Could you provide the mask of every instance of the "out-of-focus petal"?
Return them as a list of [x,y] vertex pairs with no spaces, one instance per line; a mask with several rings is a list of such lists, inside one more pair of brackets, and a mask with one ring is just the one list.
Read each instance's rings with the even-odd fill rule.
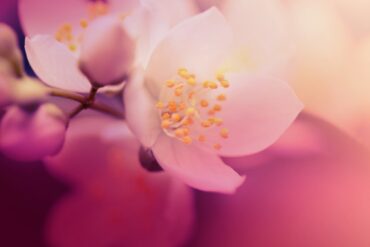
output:
[[135,74],[133,79],[127,85],[124,91],[124,96],[125,114],[128,125],[133,132],[137,137],[142,144],[146,147],[151,147],[155,142],[157,138],[162,131],[160,123],[160,118],[157,111],[155,107],[156,103],[155,99],[153,98],[144,85],[143,71],[137,71]]
[[27,161],[40,160],[46,156],[56,154],[62,147],[66,129],[66,118],[60,109],[53,105],[49,104],[43,104],[34,114],[26,112],[15,106],[9,109],[2,120],[0,130],[0,149],[4,154],[13,159],[21,161]]
[[205,80],[215,73],[222,63],[230,51],[232,43],[232,32],[222,14],[217,9],[213,8],[205,12],[190,18],[175,27],[160,43],[153,52],[147,68],[146,77],[148,78],[147,85],[153,95],[158,95],[159,91],[159,85],[161,86],[164,81],[170,79],[176,74],[178,69],[184,67],[196,75],[201,80]]
[[54,208],[48,222],[46,230],[48,242],[54,246],[68,247],[81,246],[101,247],[114,246],[181,246],[189,235],[193,221],[192,196],[190,189],[179,181],[164,173],[149,173],[140,166],[138,155],[140,145],[123,122],[107,118],[103,119],[80,118],[73,122],[67,137],[65,147],[59,155],[47,160],[47,167],[55,174],[62,178],[74,183],[77,187],[73,195],[66,198]]
[[27,36],[33,36],[39,34],[48,34],[53,35],[62,24],[69,23],[74,27],[78,27],[81,19],[86,17],[88,10],[88,1],[84,0],[62,0],[64,1],[56,0],[19,0],[19,14],[23,28]]
[[162,134],[158,139],[152,150],[159,163],[165,170],[183,181],[187,184],[195,188],[206,191],[229,193],[234,193],[237,188],[242,184],[245,178],[236,173],[233,169],[223,163],[221,159],[216,154],[200,148],[194,145],[187,145],[174,139]]
[[232,27],[235,34],[236,44],[235,54],[230,62],[231,70],[235,65],[237,70],[246,70],[275,69],[275,67],[287,62],[288,57],[290,57],[293,47],[287,21],[284,15],[284,12],[280,2],[276,0],[250,0],[236,1],[231,0],[223,2],[221,9]]
[[224,122],[224,126],[229,130],[229,137],[222,143],[222,147],[219,152],[222,156],[238,156],[250,154],[260,151],[275,142],[294,120],[303,107],[301,103],[286,83],[272,78],[257,75],[237,74],[229,74],[227,77],[231,84],[227,94],[227,100],[223,103],[220,115]]
[[72,91],[83,92],[87,92],[90,90],[91,86],[87,79],[78,69],[76,57],[63,45],[50,36],[42,35],[38,35],[34,37],[26,39],[26,50],[28,59],[32,67],[41,80],[50,86]]

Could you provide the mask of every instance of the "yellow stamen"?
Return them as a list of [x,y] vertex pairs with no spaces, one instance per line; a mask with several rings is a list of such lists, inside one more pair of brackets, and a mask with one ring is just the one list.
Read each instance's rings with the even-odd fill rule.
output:
[[173,115],[172,113],[171,119],[175,122],[179,122],[181,120],[181,116],[179,114],[175,113]]
[[203,135],[199,135],[198,137],[198,141],[201,142],[205,142],[206,141],[206,137]]
[[163,102],[159,101],[156,103],[156,108],[160,109],[164,108],[164,106]]
[[222,101],[226,100],[226,95],[225,94],[221,94],[217,96],[217,100]]
[[182,139],[183,143],[187,144],[191,144],[192,142],[192,138],[190,136],[186,136]]
[[162,121],[161,126],[162,128],[167,129],[170,127],[171,123],[171,121],[170,121],[166,119]]
[[209,82],[209,88],[213,89],[217,89],[218,87],[218,85],[214,82]]
[[213,145],[214,149],[219,150],[223,147],[219,144],[217,143]]
[[171,88],[174,87],[175,83],[175,81],[173,80],[168,80],[166,83],[167,87]]
[[83,28],[87,28],[88,24],[88,21],[85,19],[81,19],[80,22],[80,26]]
[[228,81],[227,80],[224,80],[220,81],[221,86],[225,88],[228,88],[230,85]]
[[203,126],[201,127],[207,128],[211,126],[213,124],[208,120],[204,120],[205,121],[202,121],[201,125]]
[[186,113],[184,113],[188,116],[193,116],[194,115],[196,111],[193,107],[190,107],[186,109]]
[[222,108],[221,105],[217,104],[215,104],[213,108],[213,109],[215,112],[220,111],[221,111]]
[[222,128],[220,132],[220,136],[223,138],[225,138],[225,139],[229,137],[229,130],[225,128]]
[[201,100],[200,103],[201,106],[205,108],[206,106],[207,108],[209,104],[207,100]]

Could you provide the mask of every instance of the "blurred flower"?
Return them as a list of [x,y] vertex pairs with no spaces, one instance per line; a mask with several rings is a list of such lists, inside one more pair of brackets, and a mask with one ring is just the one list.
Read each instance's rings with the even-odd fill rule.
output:
[[367,247],[370,243],[370,238],[368,231],[370,224],[370,213],[368,209],[370,205],[370,154],[362,146],[333,128],[323,124],[310,124],[321,138],[321,154],[317,155],[298,158],[293,155],[276,156],[260,166],[246,168],[238,167],[248,173],[248,181],[232,197],[218,194],[197,193],[198,224],[194,239],[187,246],[191,247],[206,246],[219,247],[223,246],[244,247],[267,247],[327,246],[346,247],[350,246]]
[[[214,8],[181,23],[171,31],[156,48],[143,75],[139,74],[127,86],[125,93],[126,116],[130,127],[145,147],[152,149],[155,156],[163,168],[195,188],[211,191],[232,192],[245,180],[223,162],[218,156],[239,156],[258,152],[273,143],[290,124],[303,107],[288,86],[281,81],[258,74],[245,73],[225,73],[222,67],[232,48],[232,31],[219,11]],[[228,67],[225,72],[229,72],[232,68]]]
[[[290,83],[304,103],[307,109],[329,120],[341,128],[344,129],[364,142],[369,144],[370,136],[370,102],[369,97],[370,83],[370,33],[364,30],[368,29],[348,20],[356,17],[360,19],[366,19],[364,14],[367,8],[368,2],[359,0],[351,1],[344,0],[336,1],[318,1],[301,0],[299,1],[287,1],[287,13],[293,30],[292,37],[297,43],[297,52],[290,71]],[[344,6],[349,6],[345,10]]]
[[0,129],[0,150],[7,156],[15,160],[22,161],[29,161],[41,159],[48,155],[53,155],[57,153],[63,145],[67,122],[67,120],[63,112],[57,107],[51,104],[42,104],[34,113],[32,109],[28,110],[24,110],[16,106],[10,106],[2,119]]
[[[95,21],[104,16],[111,16],[118,20],[122,20],[122,25],[132,37],[138,41],[137,49],[143,49],[143,44],[151,43],[155,35],[148,31],[148,26],[152,29],[160,22],[170,23],[174,19],[170,19],[176,15],[167,15],[161,11],[162,17],[152,16],[150,12],[155,10],[151,5],[157,6],[164,5],[169,1],[140,1],[136,0],[122,1],[118,0],[106,1],[79,1],[69,0],[65,1],[53,0],[22,0],[20,3],[20,15],[24,29],[27,34],[26,46],[27,56],[33,68],[38,76],[48,85],[74,91],[83,92],[89,91],[90,87],[89,81],[79,70],[77,64],[81,49],[81,42],[87,43],[91,41],[83,41],[85,38],[85,29]],[[119,45],[120,39],[107,40],[108,44],[114,43],[116,48],[121,45],[126,47],[118,48],[126,51],[131,46],[127,44],[127,38]],[[183,11],[188,11],[184,9],[180,9],[179,16],[184,16]],[[110,56],[106,56],[103,60],[113,58]],[[141,39],[150,40],[147,42],[141,41]],[[134,56],[139,56],[138,50]],[[177,4],[171,4],[176,8]],[[163,10],[164,6],[159,8]],[[111,66],[119,66],[119,64]]]
[[192,194],[190,189],[179,181],[164,173],[149,173],[140,166],[138,155],[140,145],[123,122],[106,118],[92,119],[88,117],[77,119],[71,123],[64,148],[57,156],[47,159],[46,164],[52,173],[75,186],[72,193],[60,201],[52,211],[45,229],[48,241],[53,246],[65,247],[84,246],[94,247],[119,246],[156,246],[160,247],[181,246],[189,236],[193,220]]
[[81,46],[81,53],[79,61],[80,69],[93,85],[99,87],[112,84],[117,84],[125,80],[132,70],[134,59],[134,42],[128,35],[118,19],[110,17],[103,17],[92,23],[86,30]]

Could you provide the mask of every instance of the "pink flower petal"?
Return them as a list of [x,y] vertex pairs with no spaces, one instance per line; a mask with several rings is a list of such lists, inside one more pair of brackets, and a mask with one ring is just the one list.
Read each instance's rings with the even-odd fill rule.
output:
[[294,120],[302,108],[302,104],[295,95],[288,85],[281,81],[271,78],[257,75],[235,74],[230,74],[226,76],[229,81],[231,86],[227,91],[227,99],[222,106],[222,112],[219,114],[224,121],[224,125],[229,131],[229,138],[224,141],[220,150],[220,155],[229,156],[240,156],[254,153],[260,151],[275,142]]
[[139,70],[134,76],[133,80],[129,83],[127,85],[124,91],[124,98],[125,112],[126,118],[128,125],[133,132],[142,144],[147,147],[152,147],[160,133],[162,132],[160,124],[160,118],[156,108],[155,107],[156,102],[155,100],[144,86],[143,72]]
[[23,28],[28,37],[39,34],[48,34],[53,35],[62,24],[69,23],[75,27],[79,25],[81,19],[86,17],[88,8],[86,0],[62,0],[64,1],[56,0],[19,0],[19,13]]
[[236,1],[230,0],[223,2],[222,11],[226,17],[233,29],[237,43],[235,58],[239,59],[239,66],[253,70],[272,68],[276,66],[281,66],[281,63],[286,63],[291,54],[293,46],[288,28],[288,24],[284,14],[283,6],[276,0],[250,0]]
[[91,86],[87,79],[78,69],[76,57],[63,45],[50,36],[42,35],[38,35],[34,37],[26,39],[26,51],[28,59],[35,72],[40,78],[43,81],[50,86],[72,91],[83,92],[87,92],[90,90]]
[[158,96],[159,88],[165,80],[171,79],[176,74],[178,69],[184,67],[197,75],[197,78],[204,79],[214,74],[228,54],[231,48],[232,42],[232,32],[223,16],[215,7],[203,13],[188,19],[175,27],[163,40],[154,51],[149,63],[146,76],[149,80],[147,84],[153,94]]
[[215,154],[201,149],[194,145],[187,145],[180,142],[163,134],[162,134],[152,149],[155,156],[163,168],[189,185],[200,190],[228,193],[234,193],[237,188],[243,183],[245,178],[236,173],[233,169],[223,163],[221,159]]

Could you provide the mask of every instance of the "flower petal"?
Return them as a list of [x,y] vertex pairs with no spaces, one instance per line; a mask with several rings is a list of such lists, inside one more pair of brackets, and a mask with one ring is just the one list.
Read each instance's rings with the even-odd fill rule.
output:
[[133,132],[137,137],[142,144],[147,147],[151,147],[155,142],[159,134],[162,132],[160,124],[160,119],[155,107],[156,102],[144,86],[143,71],[139,71],[135,73],[133,80],[129,82],[125,88],[124,93],[124,98],[125,112],[126,118],[128,125]]
[[159,163],[164,169],[183,180],[187,184],[195,188],[206,191],[210,191],[228,193],[234,193],[237,188],[242,184],[245,178],[236,173],[233,169],[223,163],[221,159],[215,154],[201,149],[194,145],[187,145],[182,143],[177,140],[170,138],[163,134],[158,139],[152,150]]
[[82,92],[88,92],[91,86],[86,77],[79,71],[76,58],[66,47],[55,40],[51,37],[46,35],[38,35],[34,37],[26,39],[26,51],[28,59],[33,69],[40,79],[50,86],[61,88],[67,90]]
[[162,41],[155,49],[149,62],[146,75],[150,80],[150,84],[146,85],[150,88],[152,95],[158,95],[159,91],[159,83],[171,78],[175,75],[178,69],[184,67],[201,78],[205,79],[215,72],[219,67],[230,51],[232,44],[232,32],[222,14],[216,8],[213,8],[203,13],[185,20],[174,28]]
[[283,9],[280,3],[275,0],[245,0],[241,1],[224,1],[222,8],[223,12],[236,34],[237,47],[235,52],[234,61],[231,61],[231,64],[238,67],[235,69],[249,69],[256,70],[265,69],[278,66],[282,63],[286,63],[291,54],[293,47],[288,29],[288,25],[284,15]]
[[287,84],[276,79],[257,75],[237,74],[230,74],[226,77],[230,82],[231,86],[228,90],[227,99],[222,106],[223,110],[220,114],[224,121],[224,125],[229,131],[229,138],[224,141],[219,153],[224,156],[240,156],[254,153],[260,151],[275,142],[294,120],[303,107],[301,103]]
[[27,36],[32,36],[38,34],[49,34],[53,35],[57,31],[58,27],[66,23],[70,23],[73,26],[79,26],[80,20],[86,16],[88,8],[87,7],[88,1],[84,0],[62,0],[64,1],[56,0],[21,0],[19,3],[19,13],[23,28]]

